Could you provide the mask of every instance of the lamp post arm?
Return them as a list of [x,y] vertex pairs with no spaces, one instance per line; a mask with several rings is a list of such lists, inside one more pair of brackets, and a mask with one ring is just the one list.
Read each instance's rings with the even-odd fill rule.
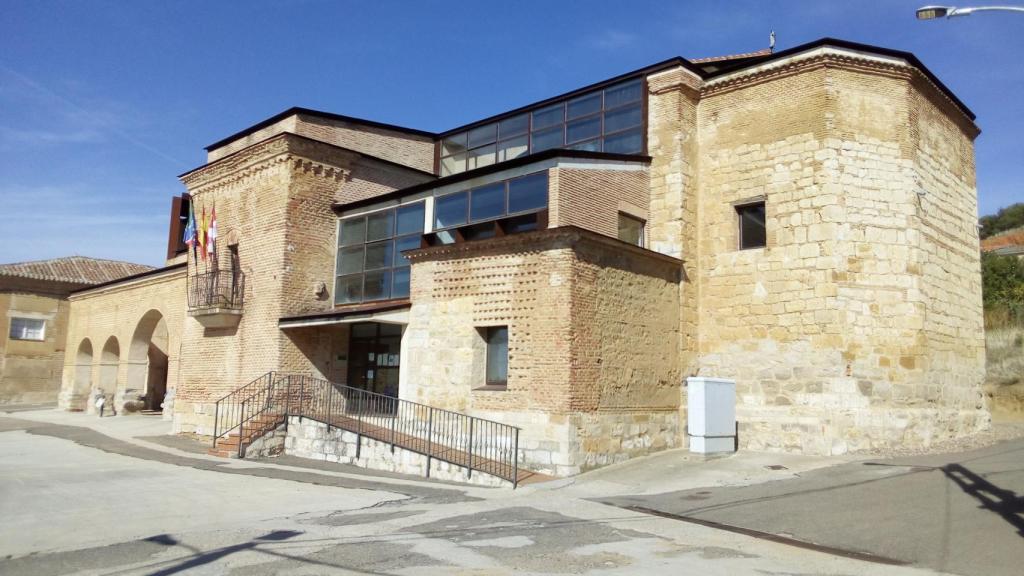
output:
[[946,18],[949,18],[959,16],[966,16],[975,12],[988,11],[1002,11],[1019,12],[1024,13],[1024,6],[984,6],[980,7],[951,8]]

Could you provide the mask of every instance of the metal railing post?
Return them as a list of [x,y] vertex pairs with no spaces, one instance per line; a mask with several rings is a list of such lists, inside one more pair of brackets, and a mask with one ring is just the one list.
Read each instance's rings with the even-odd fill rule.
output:
[[300,376],[300,384],[299,407],[299,413],[298,415],[301,421],[305,413],[304,410],[304,399],[305,394],[304,392],[305,376]]
[[519,434],[519,428],[514,428],[514,450],[513,455],[514,459],[513,464],[513,489],[517,488],[518,482],[518,456]]
[[434,410],[433,407],[428,407],[428,421],[427,442],[426,453],[427,451],[426,473],[426,477],[430,479],[430,470],[433,450],[432,449],[433,414]]
[[470,423],[468,443],[467,451],[468,453],[468,477],[470,480],[472,476],[473,466],[473,446],[474,424],[474,418],[470,416]]
[[361,457],[362,421],[361,415],[363,403],[363,394],[357,395],[358,400],[356,410],[357,423],[356,458],[358,461]]
[[239,423],[239,443],[237,449],[237,454],[240,459],[243,453],[242,448],[244,437],[244,422],[245,408],[248,400],[243,400],[241,404]]
[[391,435],[391,451],[393,455],[395,452],[395,448],[396,430],[400,406],[400,402],[397,398],[393,399],[394,403],[394,411],[392,416]]
[[216,448],[217,439],[219,435],[218,433],[220,404],[220,399],[215,404],[215,418],[213,440],[213,447]]

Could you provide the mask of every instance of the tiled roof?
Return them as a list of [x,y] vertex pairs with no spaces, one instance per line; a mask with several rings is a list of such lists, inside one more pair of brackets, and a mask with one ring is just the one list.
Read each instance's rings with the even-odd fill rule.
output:
[[152,270],[152,266],[119,261],[99,259],[80,256],[72,256],[56,259],[4,264],[0,264],[0,277],[10,276],[41,280],[83,284],[96,284]]
[[1024,227],[1018,227],[992,236],[981,241],[981,249],[986,252],[995,251],[1002,253],[1017,253],[1013,248],[1024,249]]
[[741,59],[750,58],[760,56],[768,56],[772,54],[772,49],[766,48],[753,52],[704,58],[688,59],[695,64],[700,64],[714,62],[718,62]]

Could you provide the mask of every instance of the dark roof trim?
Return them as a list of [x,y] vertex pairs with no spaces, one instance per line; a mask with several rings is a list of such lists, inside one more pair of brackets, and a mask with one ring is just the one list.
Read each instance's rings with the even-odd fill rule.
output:
[[151,276],[186,268],[188,262],[184,262],[175,264],[124,277],[114,280],[92,285],[87,287],[70,291],[71,294],[75,294],[112,286],[117,284],[129,282]]
[[352,149],[340,146],[287,131],[283,131],[258,142],[252,144],[216,160],[209,162],[178,175],[179,179],[187,176],[202,169],[227,160],[267,141],[273,138],[285,135],[358,155],[368,159],[388,165],[434,178],[436,178],[436,174],[415,168],[389,160]]
[[372,314],[372,313],[396,310],[411,307],[411,302],[407,299],[390,300],[373,303],[349,305],[336,308],[330,311],[303,314],[279,318],[278,324],[289,322],[339,319],[350,316]]
[[440,138],[478,126],[490,123],[505,118],[517,115],[526,111],[591,91],[624,81],[642,77],[668,69],[681,66],[702,78],[707,77],[707,73],[699,66],[692,63],[684,58],[677,56],[661,62],[654,64],[579,88],[570,91],[559,95],[535,102],[445,131],[438,134]]
[[372,127],[385,129],[415,135],[436,138],[437,134],[431,132],[348,116],[299,107],[293,107],[256,124],[207,146],[203,149],[209,151],[223,146],[234,140],[241,138],[278,122],[290,116],[302,114],[331,120],[342,121]]
[[754,60],[723,67],[708,75],[708,79],[739,71],[746,68],[789,57],[799,53],[817,48],[828,46],[871,53],[903,59],[920,71],[932,82],[963,112],[974,122],[976,115],[944,84],[913,54],[914,53],[827,37],[777,52],[769,56],[758,58]]
[[538,153],[448,176],[425,182],[384,194],[347,203],[336,203],[332,207],[335,211],[356,208],[394,199],[404,196],[498,172],[523,166],[555,158],[566,158],[604,160],[609,161],[651,163],[651,156],[564,149],[550,149]]

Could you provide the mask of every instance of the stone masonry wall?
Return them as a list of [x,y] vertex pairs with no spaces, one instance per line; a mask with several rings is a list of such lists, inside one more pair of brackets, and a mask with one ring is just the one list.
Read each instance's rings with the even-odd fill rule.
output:
[[[0,404],[35,403],[48,403],[56,401],[59,392],[63,368],[69,306],[64,296],[0,288]],[[44,341],[17,340],[9,338],[11,317],[26,317],[46,320]]]

